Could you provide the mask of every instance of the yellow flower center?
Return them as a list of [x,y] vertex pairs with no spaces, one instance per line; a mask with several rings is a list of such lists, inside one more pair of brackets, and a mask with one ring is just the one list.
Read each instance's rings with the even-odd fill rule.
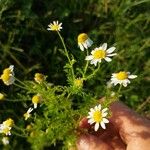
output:
[[101,122],[102,120],[102,113],[98,110],[94,112],[93,117],[94,121],[97,122]]
[[35,95],[34,97],[33,95],[32,102],[32,103],[36,104],[40,102],[41,98],[39,95]]
[[14,123],[14,121],[10,118],[8,119],[7,120],[3,122],[3,124],[9,127],[12,127]]
[[93,55],[94,59],[101,59],[106,57],[106,52],[105,51],[100,49],[100,50],[95,51]]
[[128,74],[126,72],[122,71],[118,72],[120,73],[117,73],[116,78],[119,80],[123,80],[128,78]]
[[51,28],[52,30],[57,31],[59,30],[59,25],[55,24],[56,25],[52,25]]
[[81,79],[75,79],[74,82],[75,86],[80,87],[84,86],[83,85],[83,80]]
[[78,43],[83,43],[88,39],[88,35],[84,33],[82,33],[78,35]]
[[11,72],[10,68],[7,68],[3,70],[3,74],[10,74]]
[[5,73],[1,75],[1,79],[5,82],[7,82],[10,78],[10,73]]

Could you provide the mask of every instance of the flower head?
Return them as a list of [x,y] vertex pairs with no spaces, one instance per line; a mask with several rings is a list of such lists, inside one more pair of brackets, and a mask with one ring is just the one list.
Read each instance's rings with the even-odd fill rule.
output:
[[103,61],[101,60],[104,59],[108,62],[110,62],[112,59],[108,57],[111,57],[117,54],[115,53],[111,53],[117,48],[113,47],[109,47],[111,48],[107,49],[107,43],[104,43],[103,45],[99,47],[94,49],[93,51],[92,49],[91,55],[87,56],[86,56],[85,60],[91,60],[91,64],[94,64],[96,66],[98,62],[99,62]]
[[77,87],[81,88],[83,85],[83,79],[79,78],[78,78],[74,80],[74,85]]
[[30,116],[31,118],[31,114],[30,114],[33,110],[34,109],[30,107],[24,115],[26,121]]
[[133,79],[137,77],[137,75],[130,75],[130,72],[121,71],[117,73],[113,73],[111,79],[111,84],[117,85],[118,84],[122,84],[125,88],[127,85],[128,83],[129,85],[130,81],[129,79]]
[[14,71],[14,66],[12,65],[10,66],[8,66],[10,67],[5,69],[4,68],[3,73],[0,77],[0,79],[3,79],[1,80],[5,83],[3,84],[9,85],[13,84],[15,80],[14,76],[14,72],[13,69]]
[[44,75],[40,73],[36,73],[34,77],[34,80],[38,83],[40,84],[41,83],[44,81],[45,81],[46,78],[45,75]]
[[34,104],[34,108],[37,108],[37,104],[41,102],[42,100],[42,98],[40,94],[36,94],[38,95],[34,95],[32,98],[32,103]]
[[93,42],[88,36],[86,33],[83,33],[79,34],[77,39],[78,41],[78,45],[83,52],[85,47],[85,49],[86,49],[92,45],[93,43]]
[[88,119],[88,123],[92,124],[95,123],[94,129],[96,132],[99,128],[99,126],[100,124],[103,129],[106,129],[105,123],[109,123],[109,120],[105,118],[108,114],[107,110],[109,109],[107,108],[101,109],[101,105],[99,104],[100,105],[96,106],[95,107],[90,109],[89,116],[87,117]]
[[2,122],[4,123],[0,124],[0,133],[4,133],[6,135],[11,135],[11,132],[10,131],[14,123],[14,121],[10,118],[8,119]]
[[9,143],[9,138],[7,137],[3,137],[2,140],[3,145],[8,145]]
[[53,21],[53,23],[50,23],[48,26],[47,30],[56,31],[60,31],[62,28],[61,24],[62,26],[62,23],[60,23],[57,21]]

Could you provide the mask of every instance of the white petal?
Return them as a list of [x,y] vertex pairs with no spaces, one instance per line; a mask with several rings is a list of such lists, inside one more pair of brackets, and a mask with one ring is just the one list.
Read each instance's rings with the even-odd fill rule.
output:
[[105,129],[106,129],[105,123],[103,122],[100,123],[102,128]]
[[96,67],[97,64],[97,61],[96,60],[92,60],[91,63],[92,65],[93,63]]
[[114,47],[112,47],[108,49],[107,52],[108,53],[110,54],[111,53],[117,48]]
[[92,112],[96,111],[92,108],[89,110]]
[[89,118],[88,123],[93,124],[94,122],[94,120],[92,119],[90,119]]
[[137,75],[129,75],[128,77],[129,79],[133,79],[137,77]]
[[109,114],[106,112],[105,112],[101,115],[104,117],[105,117]]
[[86,50],[88,47],[86,42],[85,42],[83,43],[82,43]]
[[104,108],[102,111],[102,113],[106,112],[108,109],[109,108]]
[[91,55],[87,56],[86,56],[85,60],[92,60],[93,58],[93,56]]
[[117,53],[111,53],[113,54],[109,54],[106,56],[111,57],[117,55]]
[[99,103],[98,108],[100,111],[101,109],[101,105]]
[[96,132],[99,128],[99,123],[96,123],[94,127],[94,128]]
[[104,59],[108,62],[110,62],[112,59],[108,57],[107,57]]
[[105,50],[107,49],[107,43],[105,43],[102,45],[102,49]]
[[123,84],[124,87],[127,87],[127,83],[125,81]]
[[78,44],[82,52],[83,50],[84,52],[84,48],[82,44],[80,43]]
[[109,120],[105,118],[104,117],[102,122],[107,123],[109,123]]

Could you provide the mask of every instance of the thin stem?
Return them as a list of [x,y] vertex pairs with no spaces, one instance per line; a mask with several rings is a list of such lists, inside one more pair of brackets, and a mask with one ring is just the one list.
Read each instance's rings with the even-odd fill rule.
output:
[[14,83],[12,84],[23,89],[28,90],[28,89],[18,84]]
[[[84,69],[83,78],[85,78],[85,76],[89,63],[89,61],[87,61]],[[88,55],[88,48],[87,50],[87,57]]]
[[71,66],[72,77],[74,81],[75,77],[73,67],[73,65],[69,56],[66,46],[62,37],[59,31],[57,31],[57,32],[59,36],[65,51],[66,56]]
[[120,85],[117,92],[119,96],[119,94],[120,93],[122,86],[122,84],[120,84]]
[[86,77],[86,81],[88,79],[90,79],[97,73],[100,68],[100,63],[98,63],[98,68],[96,70],[95,69],[93,73]]

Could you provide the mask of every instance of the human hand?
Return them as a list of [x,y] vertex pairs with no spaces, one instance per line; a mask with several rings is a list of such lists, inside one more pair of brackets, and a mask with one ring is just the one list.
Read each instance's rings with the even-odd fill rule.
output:
[[[150,150],[150,121],[140,116],[132,110],[120,102],[114,102],[110,107],[112,114],[111,118],[109,119],[110,123],[107,125],[106,130],[101,130],[96,132],[84,134],[80,135],[80,136],[77,143],[77,149],[80,150]],[[87,120],[84,118],[80,123],[80,127],[84,128],[88,126]]]

